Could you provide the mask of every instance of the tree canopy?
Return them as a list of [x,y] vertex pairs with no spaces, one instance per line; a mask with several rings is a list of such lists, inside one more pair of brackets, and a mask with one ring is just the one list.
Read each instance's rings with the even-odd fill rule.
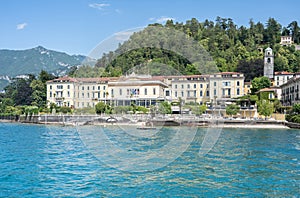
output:
[[255,77],[252,82],[252,84],[251,93],[254,94],[261,89],[268,87],[270,87],[271,83],[270,79],[267,77],[264,76],[260,77]]
[[[165,74],[165,71],[161,71],[152,65],[163,64],[171,66],[181,74],[193,74],[204,73],[198,69],[200,63],[203,67],[203,62],[194,62],[192,57],[187,58],[186,54],[175,53],[186,47],[189,41],[193,41],[203,47],[198,49],[204,56],[202,57],[210,58],[202,51],[205,50],[213,59],[214,63],[219,71],[235,71],[244,73],[247,81],[251,80],[255,77],[260,77],[263,73],[263,50],[268,47],[272,47],[275,55],[275,71],[284,71],[296,72],[300,71],[300,51],[295,50],[295,46],[282,46],[279,44],[281,35],[292,35],[295,44],[300,44],[300,36],[299,27],[297,21],[293,21],[284,28],[275,18],[269,18],[265,24],[261,22],[254,22],[251,18],[249,21],[249,26],[239,26],[230,18],[217,17],[214,22],[206,19],[202,23],[195,18],[188,20],[184,23],[175,22],[171,20],[167,21],[165,25],[159,24],[151,24],[146,28],[140,32],[134,33],[129,40],[120,45],[116,51],[103,54],[103,55],[97,62],[95,67],[81,67],[76,71],[72,70],[71,75],[79,77],[112,76],[118,76],[124,74],[137,65],[144,65],[154,70],[149,73],[155,75]],[[162,32],[155,36],[149,27],[156,27],[169,29],[183,32],[187,40],[175,37],[174,35]],[[152,45],[145,45],[150,42]],[[170,39],[173,35],[174,39]]]

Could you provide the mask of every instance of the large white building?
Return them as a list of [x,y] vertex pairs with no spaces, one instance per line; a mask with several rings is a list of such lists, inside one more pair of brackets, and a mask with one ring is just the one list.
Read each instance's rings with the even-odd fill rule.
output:
[[296,103],[299,103],[300,101],[300,97],[299,99],[300,94],[299,90],[300,84],[300,74],[295,74],[292,78],[288,80],[288,82],[280,86],[281,90],[281,103],[285,106],[291,106]]
[[167,76],[158,76],[136,75],[134,74],[117,78],[78,78],[64,77],[52,80],[47,82],[47,97],[48,105],[53,103],[59,106],[66,106],[74,108],[93,107],[101,101],[119,106],[124,106],[129,105],[133,102],[138,105],[148,107],[162,101],[177,101],[181,100],[187,103],[194,102],[192,103],[204,104],[210,102],[214,102],[227,100],[231,98],[236,98],[244,95],[244,74],[233,72],[224,72],[208,75]]
[[281,39],[280,44],[284,46],[289,46],[293,44],[293,41],[292,36],[281,36]]
[[282,85],[288,82],[288,80],[292,78],[294,75],[294,73],[286,72],[287,71],[282,71],[280,72],[275,72],[274,77],[274,86],[280,87]]

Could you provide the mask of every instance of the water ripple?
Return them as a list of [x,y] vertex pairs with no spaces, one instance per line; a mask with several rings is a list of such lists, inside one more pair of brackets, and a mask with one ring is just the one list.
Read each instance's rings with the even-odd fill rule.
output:
[[[128,197],[222,197],[242,196],[253,197],[299,197],[300,170],[299,158],[300,160],[299,144],[300,130],[275,130],[225,129],[213,149],[206,156],[199,155],[199,150],[205,134],[205,130],[199,129],[188,150],[171,163],[155,171],[136,173],[124,172],[107,166],[89,153],[89,151],[82,143],[75,128],[69,127],[50,127],[15,124],[1,124],[0,131],[0,197],[105,197],[109,196]],[[114,141],[125,148],[143,152],[156,148],[161,148],[173,136],[169,129],[145,138],[134,136],[138,140],[135,145],[131,145],[131,141],[121,136],[121,132],[116,129],[107,127],[107,131],[111,130]]]

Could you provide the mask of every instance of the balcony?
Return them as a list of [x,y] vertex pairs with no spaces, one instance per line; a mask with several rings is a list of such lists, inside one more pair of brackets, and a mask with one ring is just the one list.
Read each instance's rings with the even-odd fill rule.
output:
[[55,97],[55,101],[62,101],[66,98],[63,97]]
[[222,98],[231,98],[231,95],[222,95]]

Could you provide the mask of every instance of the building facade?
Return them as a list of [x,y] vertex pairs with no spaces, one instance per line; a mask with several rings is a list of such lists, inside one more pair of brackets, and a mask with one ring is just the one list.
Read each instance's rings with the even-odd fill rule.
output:
[[117,78],[76,78],[64,77],[53,80],[47,82],[47,97],[48,105],[53,103],[59,106],[66,106],[74,108],[94,107],[99,101],[118,106],[125,106],[129,105],[133,102],[138,105],[148,107],[162,101],[167,101],[171,102],[180,100],[186,103],[193,103],[204,104],[212,102],[223,101],[227,100],[231,98],[236,98],[244,95],[244,74],[233,72],[225,72],[208,75],[167,76],[134,75],[124,76]]
[[293,104],[298,103],[300,102],[299,97],[300,78],[299,76],[295,76],[292,78],[286,83],[280,86],[281,90],[281,103],[285,106],[292,106]]
[[280,87],[282,85],[288,82],[288,80],[292,78],[294,75],[294,73],[286,72],[287,71],[282,71],[280,72],[275,72],[274,77],[274,86]]
[[244,95],[244,76],[242,73],[232,72],[221,72],[223,73],[218,73],[210,75],[209,81],[210,99],[212,101],[216,101],[214,102],[221,101],[226,101],[227,99],[236,98],[240,97]]
[[281,36],[280,46],[281,45],[285,46],[289,46],[293,44],[293,41],[292,36]]

